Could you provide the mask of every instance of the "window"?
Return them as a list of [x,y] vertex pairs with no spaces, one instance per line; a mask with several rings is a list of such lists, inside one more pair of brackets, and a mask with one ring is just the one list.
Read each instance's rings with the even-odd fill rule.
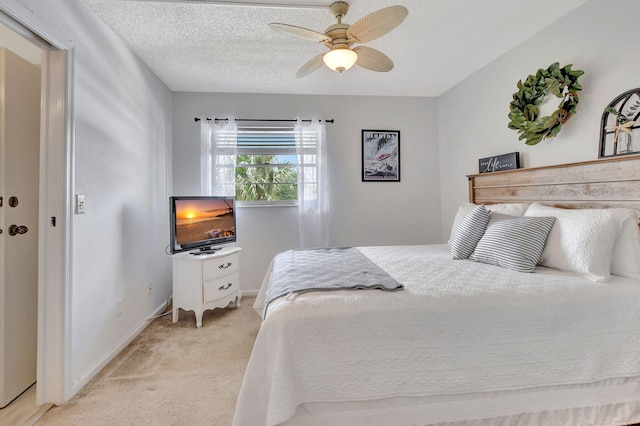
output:
[[236,200],[265,203],[279,202],[277,204],[295,204],[298,197],[297,179],[298,165],[296,150],[294,127],[290,126],[273,127],[269,126],[239,126],[237,130],[237,149],[235,181],[236,185]]
[[327,203],[326,155],[324,130],[325,126],[322,121],[308,120],[293,121],[283,120],[292,124],[276,124],[254,121],[238,126],[236,120],[201,119],[201,193],[207,195],[235,195],[240,205],[297,205],[301,216],[306,216],[315,212],[328,210]]

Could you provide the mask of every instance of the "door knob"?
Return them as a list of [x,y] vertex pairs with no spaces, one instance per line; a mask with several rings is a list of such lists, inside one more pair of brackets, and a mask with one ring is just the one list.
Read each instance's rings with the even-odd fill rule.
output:
[[24,234],[28,232],[28,228],[25,226],[10,225],[9,230],[9,235],[14,236],[18,234]]

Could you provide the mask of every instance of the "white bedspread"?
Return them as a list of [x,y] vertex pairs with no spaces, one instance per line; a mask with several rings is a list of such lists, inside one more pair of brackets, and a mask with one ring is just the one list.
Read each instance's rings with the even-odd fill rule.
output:
[[[468,261],[451,260],[448,245],[432,246],[364,247],[359,250],[405,286],[405,290],[391,293],[373,290],[357,291],[314,292],[284,296],[272,302],[256,340],[239,397],[233,424],[237,426],[276,425],[292,416],[302,402],[358,401],[400,396],[422,396],[517,389],[554,385],[588,383],[605,379],[640,375],[640,282],[619,277],[607,283],[597,283],[576,275],[539,267],[532,275]],[[255,307],[262,310],[264,285]]]

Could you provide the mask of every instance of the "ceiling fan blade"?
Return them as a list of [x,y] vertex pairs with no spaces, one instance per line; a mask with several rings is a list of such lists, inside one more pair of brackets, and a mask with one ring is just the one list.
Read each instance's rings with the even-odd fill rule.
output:
[[305,76],[313,72],[323,66],[324,63],[323,60],[324,53],[314,57],[306,63],[300,68],[296,74],[296,78],[300,78]]
[[371,41],[384,35],[398,26],[408,16],[408,10],[402,6],[391,6],[377,11],[367,15],[355,22],[347,31],[347,36],[355,42],[363,43]]
[[383,53],[375,49],[365,46],[360,46],[353,49],[358,55],[358,58],[355,65],[374,71],[383,72],[391,71],[394,67],[392,60]]
[[288,35],[307,40],[317,42],[327,42],[331,40],[330,38],[323,34],[309,29],[304,28],[286,24],[278,23],[270,23],[269,26],[273,29],[277,31]]

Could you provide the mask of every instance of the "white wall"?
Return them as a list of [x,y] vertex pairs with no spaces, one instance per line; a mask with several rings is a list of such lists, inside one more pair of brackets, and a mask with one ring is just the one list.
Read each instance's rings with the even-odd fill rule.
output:
[[[598,159],[600,128],[600,120],[604,107],[620,93],[640,86],[638,75],[640,61],[633,35],[640,12],[640,2],[633,0],[591,0],[470,77],[438,98],[438,136],[441,168],[440,173],[442,201],[442,240],[447,238],[458,204],[468,200],[467,180],[464,175],[478,173],[478,158],[519,150],[524,168]],[[570,64],[586,73],[578,80],[583,86],[576,115],[564,125],[558,136],[531,147],[518,140],[518,132],[507,128],[509,108],[513,93],[517,91],[516,82],[555,62],[560,62],[560,66]]]
[[[330,245],[337,246],[423,244],[439,242],[440,235],[439,183],[435,100],[428,98],[232,94],[175,93],[173,108],[174,147],[173,158],[174,179],[173,186],[175,195],[200,194],[199,160],[200,156],[200,140],[199,125],[194,122],[194,117],[205,116],[278,119],[319,117],[336,120],[334,124],[327,124],[328,159],[330,182]],[[279,251],[298,247],[298,232],[297,211],[295,207],[238,208],[238,246],[242,246],[241,259],[241,289],[246,290],[257,290],[271,259]],[[401,182],[361,182],[361,133],[361,129],[378,129],[401,130]]]
[[[75,152],[73,158],[74,169],[71,177],[77,193],[86,194],[86,213],[72,217],[72,268],[70,280],[71,304],[69,315],[71,324],[70,347],[64,348],[70,359],[70,370],[65,378],[66,385],[74,393],[112,357],[144,323],[146,318],[163,305],[171,293],[171,263],[164,251],[168,236],[168,198],[170,190],[171,150],[171,91],[80,1],[47,2],[39,0],[1,0],[0,5],[15,11],[29,11],[33,16],[32,22],[42,22],[44,33],[52,33],[67,40],[74,49],[74,96]],[[123,299],[124,314],[117,315],[117,299]],[[153,283],[153,296],[147,296],[147,283]]]

